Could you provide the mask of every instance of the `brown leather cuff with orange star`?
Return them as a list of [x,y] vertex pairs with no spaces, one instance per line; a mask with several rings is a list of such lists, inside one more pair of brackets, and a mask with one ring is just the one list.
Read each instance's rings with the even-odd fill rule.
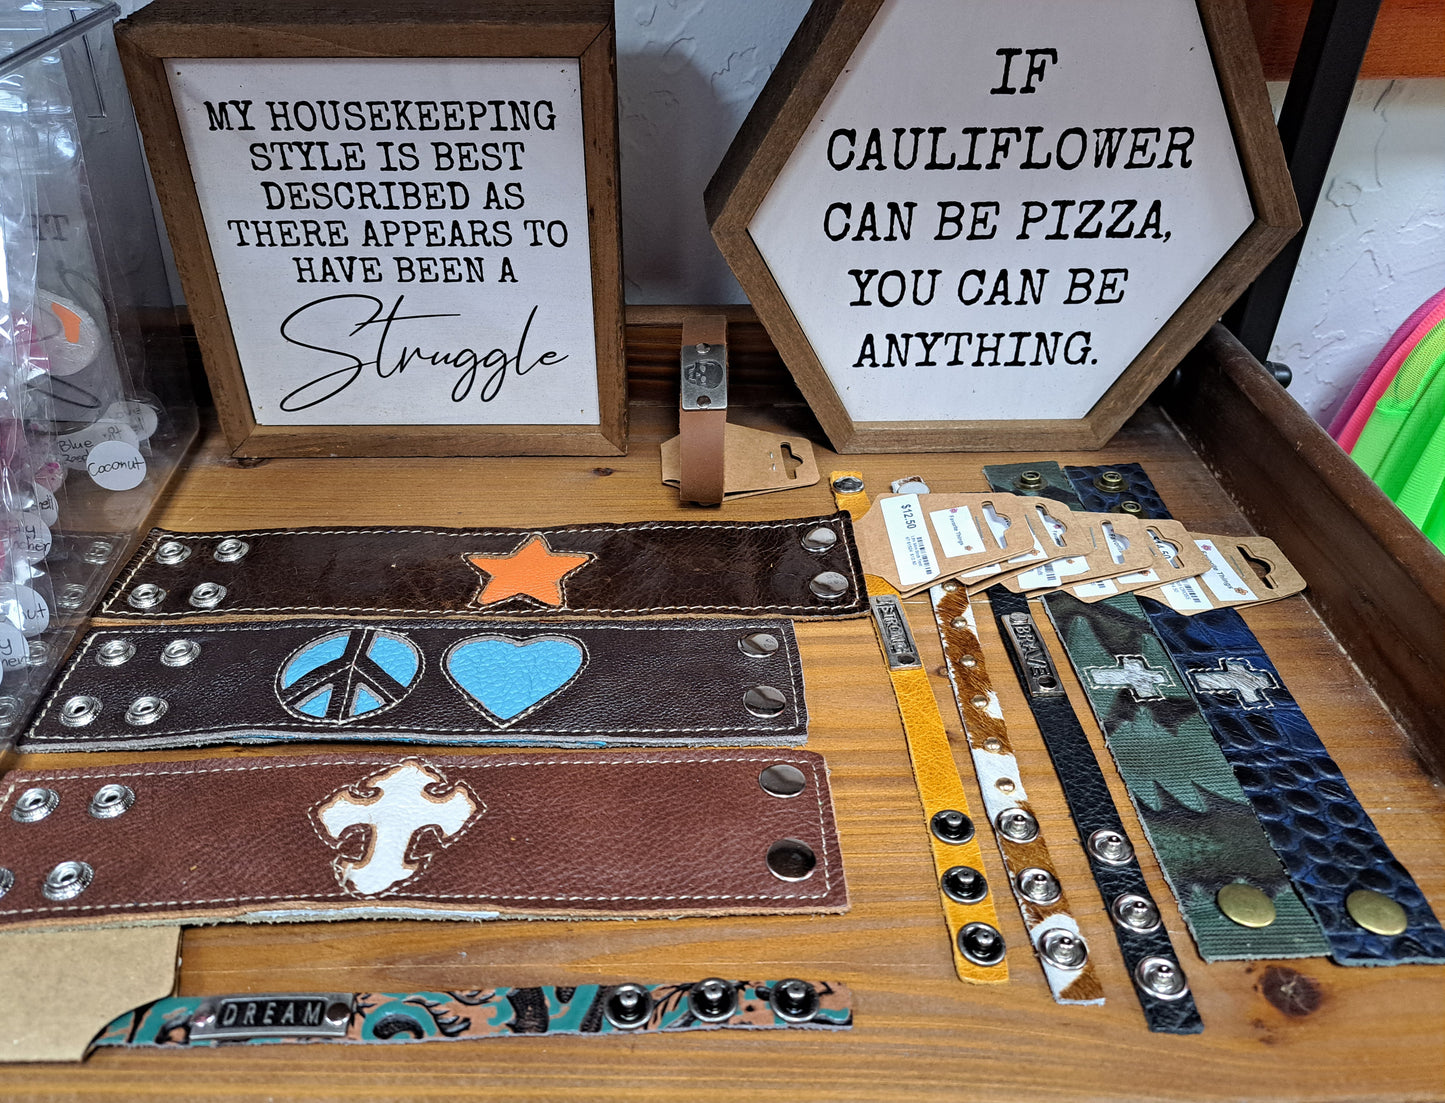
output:
[[92,630],[82,639],[21,742],[24,752],[104,751],[307,741],[448,745],[644,746],[793,744],[805,741],[808,726],[802,672],[791,622],[776,619],[674,618],[634,621],[487,622],[365,618],[345,620],[284,620],[238,624],[130,625]]
[[861,569],[847,513],[763,522],[665,521],[518,529],[367,528],[361,527],[267,529],[242,532],[182,533],[153,530],[108,593],[98,615],[128,619],[293,614],[463,615],[473,617],[723,615],[810,618],[861,615],[867,607]]

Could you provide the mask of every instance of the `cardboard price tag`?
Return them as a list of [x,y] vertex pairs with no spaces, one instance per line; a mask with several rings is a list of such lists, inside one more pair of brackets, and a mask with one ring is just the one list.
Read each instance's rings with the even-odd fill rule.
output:
[[1193,541],[1208,560],[1208,569],[1194,577],[1139,591],[1140,595],[1160,600],[1182,614],[1191,615],[1211,609],[1263,604],[1294,595],[1306,589],[1305,580],[1289,562],[1275,543],[1264,537],[1236,537],[1195,535]]
[[[728,422],[724,429],[724,501],[817,484],[821,478],[810,442],[803,438],[778,435]],[[661,482],[676,489],[680,482],[679,437],[674,437],[661,444]]]
[[854,519],[855,538],[865,571],[883,578],[905,596],[977,568],[1004,560],[1033,543],[1026,512],[1026,500],[1007,493],[953,494],[907,493],[880,495],[864,517]]
[[1046,553],[1062,550],[1068,553],[1019,572],[1002,583],[1015,593],[1062,588],[1066,585],[1138,571],[1149,566],[1152,558],[1150,549],[1136,537],[1132,539],[1118,528],[1116,515],[1071,511],[1062,504],[1043,499],[1033,499],[1031,521]]
[[1142,548],[1149,561],[1140,569],[1067,587],[1070,594],[1090,604],[1122,593],[1135,592],[1199,575],[1209,567],[1208,559],[1182,524],[1173,520],[1146,520],[1126,515],[1108,515],[1110,527],[1117,537],[1129,541],[1131,548]]

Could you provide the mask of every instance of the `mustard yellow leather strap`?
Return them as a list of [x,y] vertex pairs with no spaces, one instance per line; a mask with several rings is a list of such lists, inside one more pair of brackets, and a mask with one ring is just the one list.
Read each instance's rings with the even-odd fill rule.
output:
[[[915,663],[889,669],[928,832],[955,969],[962,980],[972,983],[1002,983],[1008,980],[1008,970],[991,887],[987,884],[981,848],[963,786],[925,668]],[[860,474],[840,470],[829,475],[837,506],[860,518],[868,510],[869,500]],[[897,599],[897,590],[879,576],[864,574],[869,599]],[[885,639],[878,618],[874,617],[885,655],[899,653],[896,640]]]

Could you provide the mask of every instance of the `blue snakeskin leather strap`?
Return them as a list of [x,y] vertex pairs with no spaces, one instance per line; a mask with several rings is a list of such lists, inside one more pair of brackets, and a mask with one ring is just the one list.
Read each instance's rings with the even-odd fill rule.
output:
[[[1413,962],[1445,962],[1445,933],[1409,872],[1394,857],[1251,630],[1234,609],[1218,609],[1187,617],[1147,597],[1140,601],[1167,652],[1184,677],[1288,873],[1328,939],[1333,959],[1343,965],[1386,965]],[[1134,463],[1102,467],[1065,467],[1065,472],[1087,509],[1107,512],[1126,499],[1138,502],[1145,517],[1167,519],[1170,515],[1141,467]],[[1346,907],[1347,897],[1360,889],[1384,895],[1404,909],[1406,921],[1402,934],[1379,934],[1358,925]],[[1115,471],[1124,477],[1124,489],[1112,494],[1099,489],[1095,481],[1103,471]]]

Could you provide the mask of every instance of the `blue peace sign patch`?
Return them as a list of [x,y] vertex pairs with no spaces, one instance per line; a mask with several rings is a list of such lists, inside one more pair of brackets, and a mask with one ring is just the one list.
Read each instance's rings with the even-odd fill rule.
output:
[[334,631],[309,641],[289,657],[277,675],[277,697],[290,714],[311,722],[342,724],[369,718],[395,706],[412,690],[422,674],[422,654],[404,634],[371,628],[362,628],[346,631]]

